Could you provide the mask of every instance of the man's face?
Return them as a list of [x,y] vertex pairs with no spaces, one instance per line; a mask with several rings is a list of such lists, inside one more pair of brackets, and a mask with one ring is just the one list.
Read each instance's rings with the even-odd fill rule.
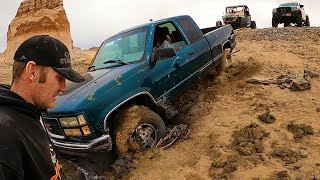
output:
[[50,67],[43,67],[42,70],[39,68],[38,72],[43,71],[37,75],[38,81],[34,81],[33,101],[34,99],[35,106],[42,109],[53,108],[55,104],[56,96],[58,96],[59,92],[65,92],[66,90],[65,78],[61,76],[55,71]]

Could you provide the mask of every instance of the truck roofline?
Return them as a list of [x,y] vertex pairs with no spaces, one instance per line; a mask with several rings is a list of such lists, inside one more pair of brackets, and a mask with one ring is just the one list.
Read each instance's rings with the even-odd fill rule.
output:
[[117,33],[113,35],[108,38],[109,39],[124,33],[127,32],[137,29],[145,27],[149,27],[153,25],[153,24],[157,24],[162,22],[167,21],[171,19],[179,19],[185,17],[191,17],[188,15],[182,15],[178,16],[174,16],[166,18],[153,21],[151,21],[147,23],[139,25],[129,28],[128,28]]

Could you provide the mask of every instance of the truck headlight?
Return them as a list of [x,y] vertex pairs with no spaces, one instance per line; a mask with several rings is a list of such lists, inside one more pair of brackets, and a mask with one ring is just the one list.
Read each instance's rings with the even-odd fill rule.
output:
[[84,136],[90,135],[91,133],[91,132],[88,126],[85,126],[81,128]]
[[63,118],[59,118],[60,123],[62,127],[67,127],[65,128],[74,127],[79,127],[79,123],[78,122],[77,117],[65,117]]
[[78,137],[83,136],[80,129],[64,129],[65,134],[68,136],[77,136]]
[[272,12],[272,13],[276,13],[277,12],[277,8],[274,8]]
[[60,123],[62,127],[68,128],[73,127],[77,127],[82,126],[87,124],[85,117],[81,114],[76,117],[65,117],[59,118]]
[[298,7],[292,7],[291,10],[293,11],[297,11],[298,9]]
[[75,117],[63,117],[59,118],[60,123],[66,136],[76,136],[74,137],[87,136],[91,134],[91,133],[90,129],[84,116],[84,115],[81,114]]
[[77,118],[80,125],[81,126],[87,124],[85,117],[82,115],[78,115]]

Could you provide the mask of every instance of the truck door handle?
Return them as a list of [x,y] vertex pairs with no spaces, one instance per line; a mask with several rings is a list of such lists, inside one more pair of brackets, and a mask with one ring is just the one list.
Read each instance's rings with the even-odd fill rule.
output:
[[189,51],[188,53],[189,55],[193,55],[195,53],[193,51]]

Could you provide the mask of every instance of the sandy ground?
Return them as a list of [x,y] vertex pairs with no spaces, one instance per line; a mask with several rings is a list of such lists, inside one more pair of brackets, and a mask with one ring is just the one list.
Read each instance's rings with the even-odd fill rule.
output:
[[[125,164],[128,169],[121,171],[104,172],[108,179],[118,178],[125,179],[176,179],[181,180],[218,179],[320,179],[320,103],[319,82],[320,62],[320,28],[291,28],[252,30],[241,30],[236,32],[238,44],[232,55],[233,62],[220,77],[206,77],[200,81],[196,87],[186,93],[177,104],[181,114],[171,124],[187,124],[190,131],[188,136],[183,137],[167,150],[156,148],[144,153],[137,153]],[[304,91],[296,91],[274,84],[267,85],[247,83],[249,79],[268,80],[275,79],[283,74],[292,77],[304,74],[306,68],[310,77],[311,88]],[[1,71],[0,82],[10,82],[8,74],[12,69],[1,63]],[[77,68],[84,72],[88,61],[87,57],[76,62]],[[271,113],[266,115],[268,121],[264,122],[260,120],[259,116],[267,112]]]
[[[150,152],[136,155],[134,159],[129,165],[129,172],[121,178],[126,179],[266,179],[320,179],[320,139],[319,108],[319,77],[311,78],[311,89],[304,91],[292,91],[288,88],[282,89],[277,85],[250,84],[245,81],[253,78],[265,80],[274,79],[281,75],[288,75],[295,76],[303,73],[306,68],[317,74],[320,70],[320,50],[319,41],[314,40],[320,36],[318,28],[306,29],[287,28],[283,29],[246,30],[237,32],[238,45],[233,54],[233,63],[222,76],[215,78],[202,80],[197,88],[189,92],[182,98],[181,109],[191,104],[186,113],[180,115],[176,123],[187,124],[190,130],[190,139],[178,142],[167,150],[156,149]],[[258,117],[268,111],[275,117],[275,122],[268,124],[261,121]],[[297,127],[294,132],[291,127]],[[241,140],[241,138],[248,138],[248,140]],[[298,131],[298,135],[293,135]]]

